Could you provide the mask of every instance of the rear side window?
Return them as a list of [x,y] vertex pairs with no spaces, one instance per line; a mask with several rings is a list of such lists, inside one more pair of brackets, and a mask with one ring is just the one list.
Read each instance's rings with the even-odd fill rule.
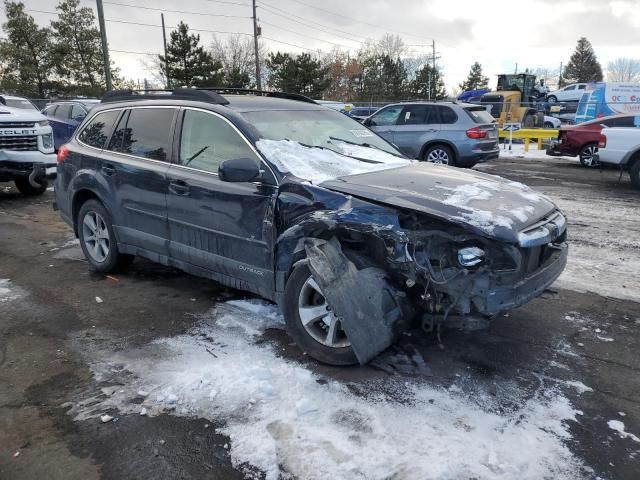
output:
[[634,121],[634,117],[632,116],[623,116],[611,120],[612,125],[609,126],[618,127],[633,127],[635,126]]
[[58,106],[56,110],[55,117],[56,118],[63,120],[69,119],[72,106],[68,104],[63,104]]
[[464,109],[471,118],[475,123],[494,123],[494,117],[483,107],[472,107],[470,108],[466,108]]
[[452,124],[456,123],[457,119],[457,115],[450,107],[442,106],[438,106],[440,117],[440,124]]
[[180,164],[209,172],[217,173],[220,163],[226,160],[241,158],[250,158],[259,164],[260,160],[241,135],[230,126],[228,122],[212,114],[194,110],[185,110],[180,145]]
[[102,149],[117,118],[121,111],[119,110],[110,110],[112,111],[101,112],[95,115],[83,129],[79,135],[78,140],[85,144],[93,147]]
[[71,113],[71,118],[76,120],[79,119],[83,118],[86,114],[85,110],[80,106],[75,104],[72,106]]
[[129,111],[128,115],[124,115],[112,137],[108,149],[114,151],[155,160],[167,161],[169,154],[170,131],[175,112],[175,108],[136,108]]

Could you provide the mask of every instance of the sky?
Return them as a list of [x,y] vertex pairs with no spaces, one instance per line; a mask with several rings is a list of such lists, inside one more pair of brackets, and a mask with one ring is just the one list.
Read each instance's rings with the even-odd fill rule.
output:
[[[584,35],[590,40],[603,67],[611,60],[621,57],[640,58],[640,0],[481,0],[321,0],[257,0],[257,13],[262,29],[262,38],[269,49],[301,53],[307,49],[328,51],[336,46],[355,53],[366,39],[376,40],[386,33],[401,35],[411,54],[430,53],[433,40],[447,87],[450,91],[465,78],[473,61],[479,61],[494,88],[497,73],[510,73],[518,70],[543,68],[557,71],[562,61],[566,65],[578,39]],[[103,0],[111,57],[125,77],[140,81],[151,76],[148,70],[149,59],[162,51],[162,31],[160,27],[160,10],[164,10],[167,32],[182,20],[199,33],[204,44],[209,46],[215,34],[220,40],[227,36],[226,31],[252,35],[251,0]],[[23,0],[30,14],[41,24],[47,24],[55,15],[34,11],[53,12],[58,0]],[[81,0],[81,4],[96,9],[94,0]],[[1,11],[0,23],[6,19]]]

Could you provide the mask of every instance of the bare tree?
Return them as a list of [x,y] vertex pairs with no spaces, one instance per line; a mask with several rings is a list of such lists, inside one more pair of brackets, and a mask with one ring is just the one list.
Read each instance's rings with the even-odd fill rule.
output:
[[640,60],[629,58],[619,58],[608,63],[607,70],[607,81],[612,82],[640,82]]
[[[240,35],[232,35],[223,40],[219,40],[215,35],[210,47],[210,51],[214,59],[220,62],[223,66],[224,80],[225,86],[240,88],[247,88],[256,84],[255,77],[255,68],[254,45],[252,37]],[[265,74],[267,73],[265,66],[267,49],[263,42],[259,42],[258,49],[259,59],[261,66],[261,75],[264,84],[266,84]]]

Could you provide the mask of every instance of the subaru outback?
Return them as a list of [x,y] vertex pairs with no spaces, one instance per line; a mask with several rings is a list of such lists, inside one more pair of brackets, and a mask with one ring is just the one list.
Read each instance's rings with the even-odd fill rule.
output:
[[563,270],[567,257],[565,217],[549,199],[520,184],[494,176],[410,160],[382,138],[352,119],[301,96],[271,92],[224,90],[175,90],[166,95],[111,92],[87,117],[68,143],[59,149],[54,205],[79,238],[84,255],[95,270],[108,273],[129,263],[137,255],[276,301],[282,307],[289,335],[313,358],[335,365],[365,363],[393,343],[399,334],[416,322],[436,325],[470,314],[492,316],[523,304],[540,294]]

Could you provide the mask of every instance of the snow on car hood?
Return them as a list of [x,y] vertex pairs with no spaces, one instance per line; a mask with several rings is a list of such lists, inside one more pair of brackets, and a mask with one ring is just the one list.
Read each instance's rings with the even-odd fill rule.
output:
[[38,111],[14,108],[0,105],[0,123],[9,121],[13,122],[17,121],[34,122],[46,120],[46,117]]
[[525,185],[488,174],[428,163],[418,163],[384,172],[376,172],[347,176],[324,182],[320,186],[336,191],[395,206],[423,212],[447,221],[452,221],[481,234],[513,242],[517,241],[517,233],[556,209],[555,205],[545,196],[535,192]]
[[[408,159],[390,154],[378,149],[359,146],[337,141],[333,142],[334,147],[340,150],[342,154],[330,150],[317,147],[309,147],[290,140],[275,140],[261,139],[255,144],[259,151],[282,172],[288,172],[300,178],[317,183],[343,176],[377,171],[409,165],[413,162]],[[371,162],[358,160],[357,157]]]

